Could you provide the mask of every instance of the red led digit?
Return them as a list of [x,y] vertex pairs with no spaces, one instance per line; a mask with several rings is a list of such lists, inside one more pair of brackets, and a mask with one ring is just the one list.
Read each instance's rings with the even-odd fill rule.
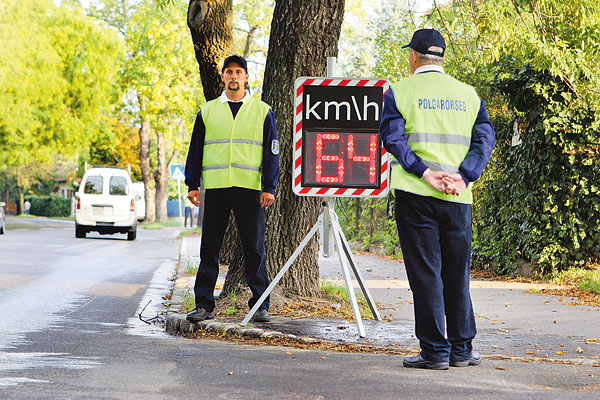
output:
[[376,176],[377,170],[376,166],[377,146],[377,140],[376,135],[370,135],[370,141],[368,151],[370,155],[355,155],[354,150],[354,135],[350,134],[348,138],[348,158],[357,163],[367,163],[369,166],[369,183],[374,184],[376,181]]
[[[315,178],[317,182],[324,183],[334,183],[343,182],[345,170],[344,161],[339,155],[331,154],[323,154],[323,141],[340,141],[340,134],[330,133],[322,134],[318,133],[315,145],[316,160],[315,165]],[[337,162],[337,176],[323,176],[323,162]]]
[[370,155],[369,174],[369,183],[376,183],[376,176],[377,170],[376,166],[377,144],[377,140],[376,135],[371,135],[371,138],[369,148]]

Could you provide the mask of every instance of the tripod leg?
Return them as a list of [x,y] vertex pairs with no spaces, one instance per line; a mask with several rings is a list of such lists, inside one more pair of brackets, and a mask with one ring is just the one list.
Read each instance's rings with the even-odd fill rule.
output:
[[338,249],[338,255],[344,277],[347,287],[349,297],[355,318],[357,325],[360,337],[366,337],[366,335],[360,312],[351,279],[350,274],[348,267],[346,258],[342,256],[340,249],[342,249],[342,245],[340,237],[340,228],[339,224],[333,224],[332,228],[333,228],[336,245]]
[[332,224],[334,225],[334,229],[339,233],[343,247],[343,250],[357,279],[363,293],[364,294],[371,311],[376,321],[380,321],[381,317],[377,308],[374,300],[359,269],[357,268],[356,263],[353,257],[352,252],[339,223],[337,218],[332,218]]
[[320,220],[318,220],[313,227],[305,237],[289,259],[257,301],[250,311],[246,316],[241,323],[241,325],[246,325],[255,313],[266,298],[272,291],[277,284],[281,279],[285,273],[289,269],[300,253],[308,243],[311,238],[315,235],[320,224]]

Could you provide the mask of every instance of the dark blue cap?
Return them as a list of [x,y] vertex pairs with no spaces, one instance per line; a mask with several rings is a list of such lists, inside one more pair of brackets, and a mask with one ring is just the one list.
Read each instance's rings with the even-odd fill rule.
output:
[[[428,54],[443,57],[446,46],[445,41],[443,37],[440,32],[434,29],[420,29],[414,32],[411,42],[407,45],[401,47],[404,48],[409,47],[421,54]],[[432,51],[428,49],[433,46],[442,48],[442,52]]]
[[247,64],[246,60],[242,57],[237,55],[233,55],[226,58],[223,64],[222,71],[223,73],[225,69],[229,64],[233,63],[237,64],[242,67],[248,72],[247,68]]

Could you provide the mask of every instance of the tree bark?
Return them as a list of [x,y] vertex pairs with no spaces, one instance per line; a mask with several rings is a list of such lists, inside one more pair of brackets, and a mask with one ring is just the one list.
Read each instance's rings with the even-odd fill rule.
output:
[[164,135],[162,132],[156,131],[157,147],[157,166],[153,173],[155,182],[156,194],[155,192],[156,220],[159,222],[164,222],[168,220],[167,207],[167,175],[166,171],[167,167],[166,160],[166,144]]
[[[268,268],[271,278],[279,271],[317,220],[320,209],[320,198],[298,197],[292,191],[293,140],[294,124],[294,80],[301,76],[326,76],[327,56],[337,56],[337,49],[344,12],[344,0],[277,0],[272,22],[262,99],[270,105],[275,113],[280,144],[280,160],[281,172],[275,204],[267,209],[266,243]],[[317,261],[318,243],[313,238],[280,282],[281,287],[294,294],[304,296],[315,296],[319,294],[319,270]]]
[[[139,132],[140,142],[140,152],[139,156],[140,160],[140,168],[145,190],[145,206],[146,210],[145,221],[154,222],[156,218],[155,209],[155,188],[152,183],[152,169],[150,157],[150,121],[144,116]],[[143,112],[145,108],[145,103],[140,100],[140,108]]]
[[24,198],[23,185],[24,187],[22,174],[19,168],[17,168],[17,174],[16,179],[18,196],[18,200],[16,205],[17,207],[17,211],[16,209],[17,215],[18,215],[22,214],[24,209]]
[[232,0],[213,0],[209,1],[197,0],[191,0],[188,9],[188,26],[190,30],[195,51],[195,55],[198,62],[205,100],[211,100],[220,96],[222,89],[219,68],[227,56],[234,54],[235,48],[233,34]]

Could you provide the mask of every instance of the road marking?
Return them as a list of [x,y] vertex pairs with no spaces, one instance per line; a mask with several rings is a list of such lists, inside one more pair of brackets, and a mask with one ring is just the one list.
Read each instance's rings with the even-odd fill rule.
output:
[[139,290],[146,287],[146,285],[138,284],[132,284],[109,282],[104,282],[90,288],[86,293],[88,295],[121,297],[125,298],[132,297]]
[[0,290],[5,290],[14,288],[18,286],[22,286],[27,284],[37,279],[37,276],[28,275],[10,274],[0,274]]

